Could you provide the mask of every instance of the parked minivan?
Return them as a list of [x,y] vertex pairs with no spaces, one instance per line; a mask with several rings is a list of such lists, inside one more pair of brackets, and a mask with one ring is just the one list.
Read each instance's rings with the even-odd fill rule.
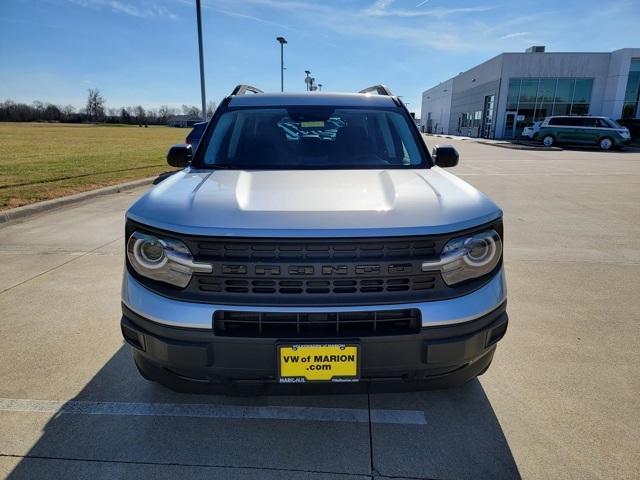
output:
[[630,142],[629,130],[610,118],[598,116],[552,116],[543,120],[538,136],[546,147],[556,144],[597,145],[603,150],[609,150],[613,148],[621,148]]

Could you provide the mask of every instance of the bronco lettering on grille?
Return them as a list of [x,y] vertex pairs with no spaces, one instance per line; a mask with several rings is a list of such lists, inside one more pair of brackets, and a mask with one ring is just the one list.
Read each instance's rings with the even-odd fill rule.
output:
[[358,274],[379,274],[381,269],[379,265],[358,265],[355,269],[355,273]]
[[314,267],[312,266],[289,266],[288,271],[289,275],[313,275],[314,271]]
[[280,275],[281,271],[279,266],[264,266],[260,265],[255,267],[255,274],[260,275]]
[[223,265],[222,268],[222,273],[225,274],[246,274],[247,272],[247,267],[244,265]]
[[347,265],[323,265],[322,268],[322,274],[325,275],[344,275],[348,274],[348,269]]

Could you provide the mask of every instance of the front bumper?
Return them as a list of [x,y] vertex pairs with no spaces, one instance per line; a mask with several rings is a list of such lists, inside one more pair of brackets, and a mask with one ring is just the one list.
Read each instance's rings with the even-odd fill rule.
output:
[[[501,270],[482,287],[472,293],[452,299],[419,303],[346,307],[263,307],[216,305],[178,301],[151,292],[125,271],[122,292],[122,332],[126,341],[133,347],[136,362],[145,375],[175,389],[183,389],[180,383],[209,384],[276,383],[276,344],[288,339],[217,336],[213,328],[213,316],[217,310],[278,312],[282,313],[303,312],[394,310],[411,308],[421,310],[422,327],[419,333],[388,336],[370,336],[348,339],[361,345],[361,382],[391,380],[424,380],[444,386],[461,384],[482,372],[491,362],[496,343],[503,337],[507,328],[505,272]],[[330,342],[347,340],[333,338],[324,340]],[[301,339],[289,339],[294,344]]]
[[[159,324],[139,315],[123,304],[122,330],[125,340],[133,347],[137,365],[145,370],[142,374],[173,388],[182,390],[181,383],[206,385],[215,384],[231,385],[246,384],[277,384],[276,345],[288,340],[271,338],[245,338],[216,336],[213,329],[192,329],[171,327]],[[423,381],[440,386],[459,385],[481,373],[490,365],[497,342],[506,334],[508,322],[505,301],[492,311],[473,320],[450,325],[423,327],[419,333],[406,335],[362,337],[348,340],[357,342],[360,346],[362,383],[389,381],[419,382]],[[328,342],[343,341],[347,339],[332,339]],[[290,341],[298,344],[300,338]]]

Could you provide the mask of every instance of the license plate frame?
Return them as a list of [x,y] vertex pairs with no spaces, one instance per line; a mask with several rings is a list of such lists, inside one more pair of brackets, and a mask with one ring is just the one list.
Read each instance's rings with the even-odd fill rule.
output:
[[[356,342],[323,342],[305,343],[283,342],[276,344],[277,382],[282,383],[325,383],[356,382],[360,381],[361,353],[361,345]],[[285,356],[297,355],[298,361],[293,363],[285,362]],[[330,360],[331,355],[345,356],[349,358],[345,359]],[[350,359],[350,355],[355,355],[355,360]],[[318,357],[329,357],[319,361]],[[314,368],[312,367],[325,366],[324,368]],[[330,368],[326,368],[327,364]]]

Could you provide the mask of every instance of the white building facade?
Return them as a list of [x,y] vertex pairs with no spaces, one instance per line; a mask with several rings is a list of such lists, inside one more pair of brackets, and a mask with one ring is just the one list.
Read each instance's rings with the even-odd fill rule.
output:
[[544,52],[544,47],[533,47],[524,53],[503,53],[430,89],[423,92],[421,122],[426,132],[489,138],[517,138],[525,127],[550,115],[603,115],[614,119],[627,118],[640,118],[640,48],[627,48],[607,53],[556,53]]

